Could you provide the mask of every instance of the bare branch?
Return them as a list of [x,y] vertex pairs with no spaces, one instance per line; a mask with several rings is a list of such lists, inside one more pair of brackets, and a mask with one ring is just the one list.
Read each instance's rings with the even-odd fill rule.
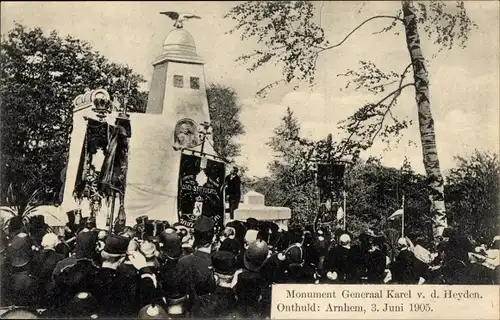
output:
[[[399,96],[400,96],[402,91],[405,87],[410,85],[414,85],[414,83],[409,83],[403,86],[402,86],[405,76],[412,64],[411,63],[407,65],[407,66],[403,72],[400,76],[400,80],[398,88],[387,96],[384,100],[388,97],[392,95],[393,95],[393,98],[389,104],[388,104],[386,112],[384,113],[380,122],[379,127],[375,134],[373,136],[370,141],[370,145],[372,145],[375,139],[378,135],[382,129],[386,116],[389,112],[394,121],[397,121],[396,120],[392,114],[391,108],[394,103]],[[379,104],[384,101],[383,100],[378,103]]]
[[337,47],[341,45],[355,32],[365,24],[370,21],[375,19],[382,18],[387,18],[397,20],[402,22],[404,21],[400,18],[395,16],[378,15],[367,19],[364,21],[350,32],[343,40],[338,43],[337,44],[326,47],[316,47],[321,50],[319,52],[328,50]]
[[267,91],[272,88],[279,84],[285,82],[286,84],[286,80],[284,79],[279,79],[267,85],[261,89],[255,94],[260,97],[265,96],[266,92]]
[[379,126],[377,130],[370,140],[370,145],[372,145],[373,144],[375,139],[378,135],[382,129],[386,117],[389,112],[390,112],[391,108],[396,100],[401,94],[402,90],[406,87],[413,85],[415,84],[413,83],[408,83],[403,86],[401,86],[396,90],[391,93],[393,97],[389,104],[388,103],[387,108],[386,110],[382,116],[381,121],[380,121],[378,126]]
[[371,88],[374,89],[375,89],[387,86],[398,82],[398,80],[395,80],[388,83],[382,84],[380,84],[376,85]]

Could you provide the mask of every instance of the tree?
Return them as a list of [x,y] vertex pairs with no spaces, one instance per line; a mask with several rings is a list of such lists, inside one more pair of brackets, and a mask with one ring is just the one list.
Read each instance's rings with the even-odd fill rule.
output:
[[300,124],[289,107],[286,113],[278,127],[274,129],[274,135],[267,143],[274,153],[274,159],[267,165],[271,175],[270,179],[264,180],[267,190],[256,190],[266,194],[268,205],[290,207],[293,213],[291,223],[294,224],[306,225],[311,223],[317,211],[317,205],[316,194],[310,190],[315,190],[314,179],[314,174],[310,162],[312,154],[310,144],[306,144],[300,137]]
[[239,118],[241,111],[241,106],[238,102],[238,98],[236,93],[232,87],[217,84],[211,84],[207,89],[207,95],[212,128],[212,133],[214,144],[214,148],[218,155],[229,160],[231,160],[240,154],[241,148],[240,144],[235,141],[235,138],[245,133],[243,125]]
[[478,238],[483,237],[490,239],[497,235],[499,226],[498,214],[500,211],[500,200],[498,195],[500,194],[500,161],[497,154],[489,152],[481,152],[476,150],[469,158],[460,157],[456,157],[457,167],[450,170],[447,176],[447,182],[446,189],[447,201],[450,214],[450,219],[464,234],[468,234]]
[[[423,161],[428,181],[428,192],[433,218],[434,236],[440,235],[447,224],[444,200],[444,181],[441,174],[436,145],[433,119],[430,106],[429,85],[425,60],[422,54],[418,28],[418,23],[423,27],[423,31],[443,48],[450,49],[457,43],[463,48],[474,24],[467,15],[463,2],[458,1],[454,13],[447,13],[448,4],[439,0],[428,3],[419,3],[416,8],[412,1],[402,0],[400,9],[394,14],[373,16],[367,19],[345,36],[340,42],[333,44],[327,40],[323,28],[314,19],[314,4],[309,1],[250,1],[234,6],[225,17],[235,19],[237,24],[229,33],[240,31],[242,40],[254,38],[262,48],[241,56],[237,59],[250,64],[249,71],[253,71],[267,64],[281,64],[284,78],[274,81],[258,92],[261,95],[278,84],[305,81],[314,85],[317,59],[320,55],[339,47],[368,22],[377,19],[388,19],[392,23],[380,32],[388,32],[400,23],[403,28],[410,61],[402,67],[403,72],[381,71],[372,61],[361,61],[361,68],[357,70],[349,70],[342,75],[353,79],[347,84],[355,83],[357,90],[366,89],[372,94],[383,95],[380,100],[364,105],[342,124],[348,135],[338,146],[340,153],[351,152],[355,149],[365,149],[370,148],[377,136],[384,138],[398,136],[401,131],[409,126],[411,122],[395,118],[391,111],[405,88],[414,87],[423,155]],[[413,71],[413,82],[404,81],[411,67]],[[385,124],[386,120],[392,120],[391,124]]]
[[143,77],[133,72],[129,67],[110,62],[97,52],[93,51],[89,44],[69,36],[62,38],[54,31],[47,35],[39,28],[30,29],[18,24],[4,36],[0,45],[0,62],[2,66],[0,81],[0,93],[2,101],[0,134],[1,138],[0,154],[1,168],[1,201],[6,202],[7,187],[12,183],[14,192],[23,192],[17,198],[27,198],[40,188],[39,199],[42,203],[51,203],[58,200],[57,194],[62,184],[61,173],[66,164],[72,121],[73,100],[88,89],[104,88],[117,100],[127,99],[128,111],[145,111],[145,94],[139,91],[139,84],[145,81]]

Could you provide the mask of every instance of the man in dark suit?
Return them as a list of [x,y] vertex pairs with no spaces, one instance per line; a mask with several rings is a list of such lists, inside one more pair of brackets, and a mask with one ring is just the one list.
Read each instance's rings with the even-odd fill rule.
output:
[[234,167],[231,172],[230,175],[226,176],[225,181],[225,186],[226,190],[225,191],[226,199],[229,203],[229,207],[230,219],[234,219],[234,210],[238,209],[241,198],[241,180],[238,174],[238,168]]
[[46,303],[46,294],[50,287],[52,278],[52,273],[56,267],[57,263],[65,258],[62,254],[56,252],[56,247],[59,242],[58,236],[53,233],[47,233],[42,237],[41,244],[44,249],[35,256],[35,271],[40,283],[41,295],[42,303]]
[[351,240],[350,235],[344,234],[339,237],[339,244],[329,250],[324,260],[324,271],[327,277],[323,280],[327,283],[352,283],[354,278],[353,274],[354,266],[351,250]]
[[214,293],[201,296],[195,300],[192,309],[192,316],[196,318],[218,318],[229,315],[232,311],[236,302],[236,298],[232,288],[232,282],[234,274],[236,271],[236,257],[233,253],[226,251],[217,251],[212,254],[212,265],[217,283],[217,287]]
[[392,278],[394,283],[401,284],[416,284],[419,282],[419,278],[415,271],[416,258],[413,252],[409,251],[409,245],[406,238],[400,238],[397,244],[400,251],[396,259],[391,267]]
[[195,292],[198,296],[214,292],[216,285],[212,269],[211,250],[212,240],[214,236],[214,222],[212,218],[202,215],[196,221],[194,225],[194,245],[195,249],[194,253],[181,257],[177,264],[177,278],[179,282],[178,287],[179,293],[192,296]]

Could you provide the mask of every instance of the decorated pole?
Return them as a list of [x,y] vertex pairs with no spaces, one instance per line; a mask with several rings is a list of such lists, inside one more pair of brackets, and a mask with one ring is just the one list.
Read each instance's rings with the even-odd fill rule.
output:
[[347,226],[346,221],[347,217],[346,204],[346,196],[347,194],[345,190],[343,190],[343,227],[344,231],[347,231]]
[[402,237],[406,236],[405,235],[404,231],[405,227],[405,197],[403,193],[402,200],[402,208],[401,231]]

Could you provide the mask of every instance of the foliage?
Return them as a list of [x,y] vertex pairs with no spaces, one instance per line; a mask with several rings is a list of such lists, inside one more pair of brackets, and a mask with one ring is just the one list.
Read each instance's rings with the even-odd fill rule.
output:
[[13,184],[9,184],[7,191],[7,196],[6,201],[7,207],[2,209],[8,211],[13,216],[17,216],[26,217],[33,213],[40,204],[40,198],[39,200],[40,192],[39,188],[32,193],[30,195],[26,189],[20,184],[14,186]]
[[238,98],[236,93],[233,88],[218,84],[211,84],[207,89],[207,95],[212,128],[212,133],[214,144],[214,148],[218,155],[229,160],[239,155],[241,151],[241,146],[234,139],[245,133],[243,125],[240,121],[239,117],[241,110],[241,106],[238,102]]
[[280,125],[274,129],[274,135],[267,144],[275,154],[275,158],[267,165],[272,177],[255,189],[266,196],[266,202],[270,205],[277,206],[290,207],[294,213],[292,217],[291,224],[297,223],[303,225],[312,223],[314,216],[313,212],[317,211],[316,202],[316,194],[310,190],[314,190],[314,174],[310,165],[308,157],[310,146],[302,143],[300,137],[300,124],[289,107],[283,118]]
[[497,235],[500,226],[498,214],[500,211],[499,193],[500,195],[500,161],[497,154],[489,152],[481,152],[476,150],[469,158],[460,157],[456,157],[457,167],[451,170],[447,176],[447,184],[446,189],[448,210],[450,213],[450,220],[462,230],[465,234],[469,234],[478,237],[485,237],[489,239]]
[[[408,120],[395,117],[392,111],[404,89],[413,86],[415,91],[423,153],[423,161],[428,177],[428,193],[432,206],[435,236],[439,235],[446,225],[446,217],[442,178],[435,140],[434,125],[429,100],[429,85],[425,59],[422,54],[418,26],[423,25],[424,32],[438,44],[440,49],[453,49],[455,42],[459,42],[459,46],[464,47],[471,31],[475,25],[468,16],[462,1],[458,1],[454,12],[445,9],[448,5],[441,1],[421,2],[416,9],[412,0],[405,0],[400,3],[401,8],[391,15],[377,15],[367,18],[336,44],[330,44],[320,23],[314,22],[314,5],[311,1],[247,2],[234,6],[225,17],[236,20],[236,25],[229,33],[240,31],[243,39],[255,39],[262,48],[251,53],[241,56],[240,60],[251,62],[250,72],[271,62],[282,65],[282,78],[261,89],[257,94],[263,94],[278,83],[307,82],[314,85],[318,57],[323,53],[339,47],[368,22],[377,19],[391,20],[391,24],[380,32],[388,32],[398,25],[404,28],[404,39],[409,52],[410,63],[399,67],[404,72],[383,71],[370,61],[362,61],[359,70],[349,70],[342,75],[351,78],[347,85],[354,83],[357,90],[366,89],[369,93],[379,96],[375,102],[368,102],[339,125],[347,133],[347,137],[339,142],[340,157],[351,153],[356,161],[361,151],[370,148],[377,137],[381,136],[387,143],[395,138],[401,137],[400,133],[412,123]],[[413,82],[405,82],[405,77],[410,67],[413,67]],[[321,22],[321,9],[319,18]]]
[[[262,88],[257,94],[264,95],[272,88],[280,83],[306,82],[314,85],[318,56],[339,47],[354,35],[361,27],[375,19],[389,20],[390,24],[377,33],[389,32],[394,29],[397,36],[402,32],[397,28],[402,26],[402,10],[398,9],[391,15],[378,15],[367,18],[337,43],[330,42],[321,25],[321,13],[316,17],[314,2],[308,1],[248,1],[234,6],[224,17],[235,20],[236,24],[228,33],[240,32],[242,40],[255,39],[259,48],[236,59],[251,66],[247,69],[251,72],[265,65],[273,64],[281,66],[283,79],[279,79]],[[364,90],[378,97],[374,102],[369,102],[359,108],[353,115],[339,123],[339,127],[347,132],[348,137],[339,142],[339,149],[344,155],[351,153],[355,156],[359,155],[359,151],[371,147],[378,136],[388,143],[391,138],[399,137],[401,132],[412,124],[410,120],[396,118],[391,110],[397,103],[399,97],[404,89],[415,84],[404,80],[412,65],[402,65],[400,70],[380,70],[372,60],[360,61],[360,68],[356,70],[348,70],[337,75],[349,78],[345,90],[353,85],[355,90]],[[418,23],[423,26],[423,31],[440,46],[438,50],[451,49],[457,44],[463,49],[472,29],[478,26],[468,17],[463,1],[457,1],[455,7],[450,2],[433,1],[429,2],[417,2]]]
[[123,98],[127,98],[128,111],[144,112],[145,108],[146,94],[139,91],[139,86],[144,80],[141,76],[133,72],[129,67],[110,62],[97,52],[93,51],[91,45],[70,36],[62,38],[54,31],[46,36],[40,28],[29,29],[18,24],[4,36],[0,45],[0,62],[2,66],[0,81],[0,93],[2,101],[0,135],[2,139],[0,149],[1,173],[1,201],[6,202],[7,185],[21,181],[28,195],[40,188],[41,202],[50,203],[56,201],[62,183],[61,173],[66,164],[72,121],[72,102],[75,97],[89,89],[104,88],[123,105]]

